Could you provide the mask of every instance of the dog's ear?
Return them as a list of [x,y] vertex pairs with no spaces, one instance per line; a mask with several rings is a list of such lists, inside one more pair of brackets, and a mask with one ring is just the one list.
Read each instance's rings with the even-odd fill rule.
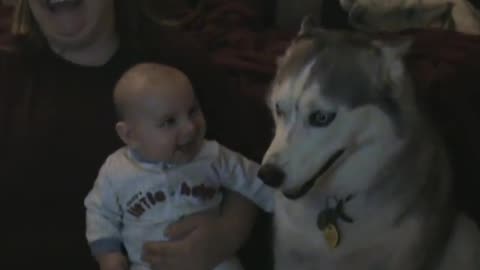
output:
[[383,55],[389,59],[400,59],[404,57],[410,50],[412,46],[413,42],[413,39],[409,37],[403,37],[398,39],[392,40],[375,40],[373,41],[373,45],[378,48],[382,51]]
[[413,43],[413,39],[405,37],[401,37],[403,38],[392,40],[377,40],[373,41],[373,46],[377,47],[381,51],[384,62],[386,66],[390,68],[390,75],[393,80],[400,77],[404,75],[404,56],[409,52],[411,47]]
[[284,60],[285,56],[278,56],[276,59],[276,63],[277,67],[282,65]]
[[396,83],[404,80],[405,76],[405,72],[404,57],[409,51],[413,43],[413,39],[409,38],[399,38],[401,39],[389,40],[377,40],[373,41],[373,46],[377,47],[381,51],[383,64],[385,73],[384,74],[383,83],[384,83],[390,86],[386,89],[393,89],[392,96],[395,100],[404,94],[405,94],[402,88],[397,87],[393,87]]
[[316,18],[310,14],[305,16],[304,16],[301,23],[300,29],[298,33],[298,36],[307,35],[311,35],[314,30],[318,30],[319,28],[318,23]]

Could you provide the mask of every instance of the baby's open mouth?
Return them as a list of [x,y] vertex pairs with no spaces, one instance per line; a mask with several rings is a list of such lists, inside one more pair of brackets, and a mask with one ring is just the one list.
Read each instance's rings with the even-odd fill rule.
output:
[[194,154],[194,155],[201,149],[203,142],[204,141],[200,138],[196,137],[187,142],[179,145],[177,145],[176,150],[178,152],[189,155]]
[[189,152],[191,150],[195,143],[196,142],[193,141],[180,145],[177,146],[177,151],[184,153]]
[[297,189],[293,191],[284,191],[283,193],[285,197],[291,200],[295,200],[300,198],[304,196],[314,185],[317,179],[325,173],[329,168],[333,166],[338,159],[342,156],[345,151],[345,149],[341,149],[334,153],[320,169],[320,170],[316,173],[304,184],[298,189]]

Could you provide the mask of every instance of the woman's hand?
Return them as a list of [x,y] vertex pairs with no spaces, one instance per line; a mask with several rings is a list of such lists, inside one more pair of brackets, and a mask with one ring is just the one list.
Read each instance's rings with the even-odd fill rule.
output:
[[193,216],[187,217],[176,223],[167,231],[167,235],[171,241],[165,242],[147,242],[144,246],[144,250],[143,259],[150,264],[152,269],[159,269],[208,270],[213,269],[212,260],[208,259],[216,257],[214,248],[212,248],[214,242],[221,246],[223,241],[219,241],[220,233],[215,229],[220,221],[219,218],[209,215],[199,214]]
[[171,226],[166,233],[171,241],[165,242],[149,242],[145,243],[143,253],[143,259],[150,264],[153,270],[160,270],[164,269],[175,270],[210,270],[223,261],[235,255],[238,250],[247,238],[253,225],[257,210],[253,204],[241,195],[232,192],[226,191],[225,204],[220,216],[210,213],[205,213],[193,215],[185,218]]
[[129,268],[127,259],[124,255],[120,253],[114,252],[115,253],[110,253],[102,255],[97,257],[97,260],[99,264],[101,270],[128,270],[128,267]]

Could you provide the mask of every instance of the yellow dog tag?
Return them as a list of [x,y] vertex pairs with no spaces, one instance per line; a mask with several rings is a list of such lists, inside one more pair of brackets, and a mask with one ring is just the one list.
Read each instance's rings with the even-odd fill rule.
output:
[[326,241],[330,248],[334,249],[338,247],[340,241],[340,237],[339,232],[337,228],[334,224],[328,224],[324,230],[323,231],[324,237]]

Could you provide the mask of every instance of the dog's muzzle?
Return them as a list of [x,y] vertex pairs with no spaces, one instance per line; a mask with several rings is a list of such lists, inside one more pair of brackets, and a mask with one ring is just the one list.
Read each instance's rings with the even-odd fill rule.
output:
[[294,191],[284,191],[283,193],[286,198],[292,200],[296,200],[302,197],[309,192],[311,188],[315,185],[316,180],[319,178],[329,170],[336,162],[338,160],[342,157],[345,152],[345,148],[340,150],[336,151],[318,171],[305,183],[298,189]]
[[266,164],[262,166],[261,167],[258,172],[257,175],[265,184],[271,187],[276,188],[282,185],[283,182],[285,177],[285,174],[282,169],[281,169],[274,165],[270,164]]

